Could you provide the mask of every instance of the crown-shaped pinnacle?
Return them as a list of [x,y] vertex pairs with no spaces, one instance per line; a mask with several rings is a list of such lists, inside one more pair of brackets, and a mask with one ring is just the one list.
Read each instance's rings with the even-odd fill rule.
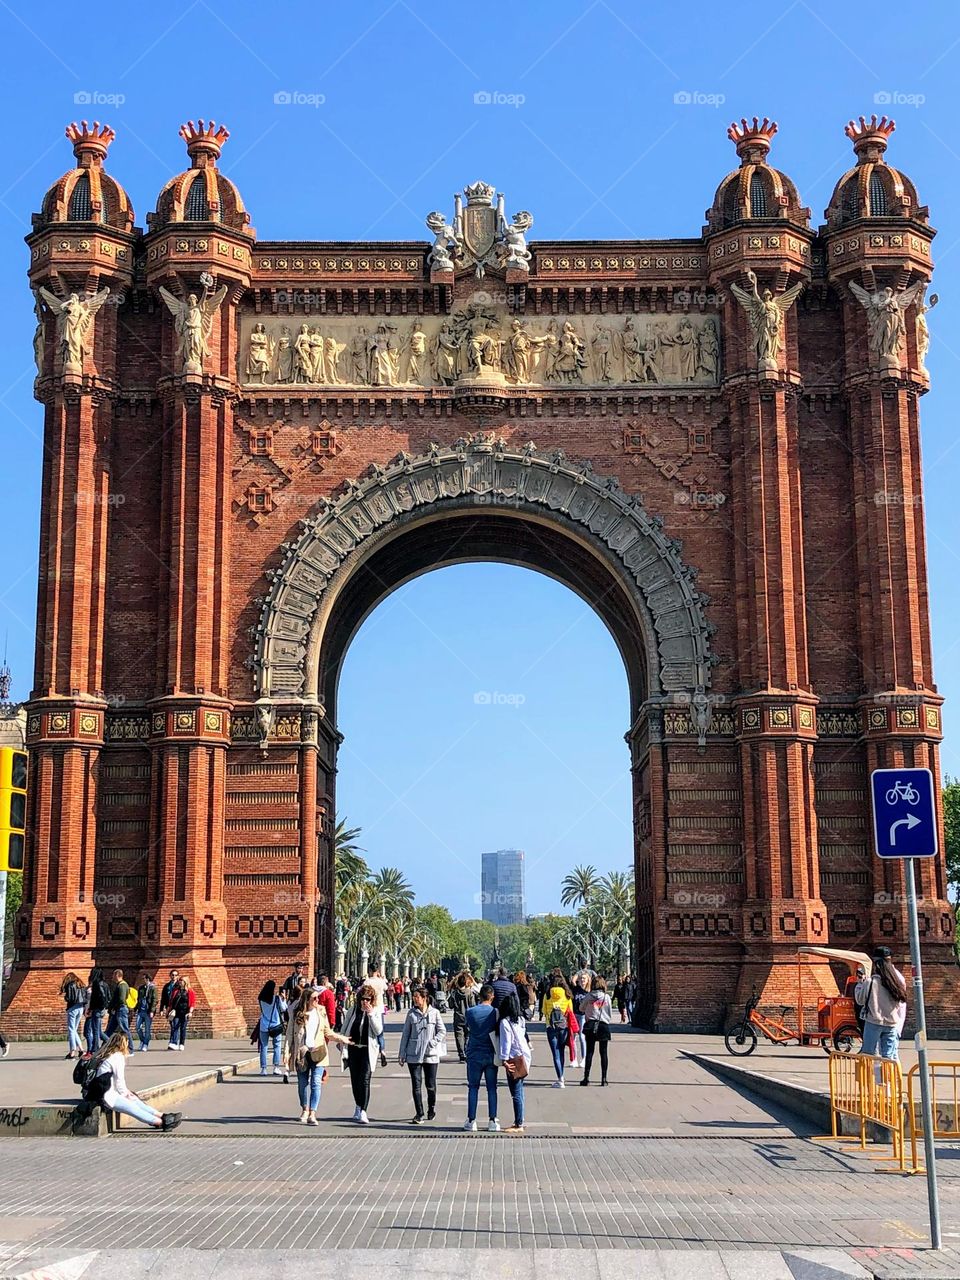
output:
[[732,122],[727,131],[727,135],[735,144],[738,155],[744,163],[755,163],[763,160],[770,147],[772,137],[778,132],[778,124],[765,116],[762,120],[754,116],[751,124],[745,117],[741,119],[740,123]]
[[191,120],[180,126],[179,134],[186,143],[188,153],[195,162],[202,157],[204,163],[209,159],[215,160],[219,155],[223,145],[230,135],[228,130],[222,125],[218,127],[214,121],[205,122],[202,118],[195,123]]
[[859,125],[852,120],[845,126],[844,134],[851,139],[858,158],[858,163],[881,162],[890,135],[896,128],[895,121],[884,116],[878,118],[874,113],[868,122],[863,116],[859,116]]
[[65,135],[73,144],[74,154],[81,166],[93,163],[102,163],[110,144],[115,139],[115,131],[109,126],[95,121],[91,126],[84,120],[79,123],[72,122],[65,127]]

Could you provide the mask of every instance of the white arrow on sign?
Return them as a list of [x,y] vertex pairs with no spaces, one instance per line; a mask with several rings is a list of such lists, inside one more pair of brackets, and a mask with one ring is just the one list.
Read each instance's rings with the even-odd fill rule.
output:
[[896,832],[898,828],[905,825],[908,831],[921,823],[921,819],[912,814],[908,814],[907,816],[893,822],[890,827],[889,832],[889,842],[890,846],[895,846],[896,842]]

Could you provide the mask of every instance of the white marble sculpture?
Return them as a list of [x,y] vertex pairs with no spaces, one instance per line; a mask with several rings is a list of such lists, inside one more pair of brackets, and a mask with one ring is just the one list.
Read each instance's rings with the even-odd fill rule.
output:
[[775,298],[769,288],[764,288],[762,295],[758,289],[756,275],[751,269],[745,273],[752,287],[752,293],[735,283],[731,283],[731,290],[746,312],[752,335],[760,371],[779,371],[779,356],[782,347],[784,316],[803,289],[803,283],[798,283]]
[[84,293],[71,293],[65,298],[59,298],[41,285],[38,291],[56,315],[59,357],[63,374],[82,374],[84,355],[89,353],[92,347],[92,332],[95,316],[110,294],[109,286],[94,294]]

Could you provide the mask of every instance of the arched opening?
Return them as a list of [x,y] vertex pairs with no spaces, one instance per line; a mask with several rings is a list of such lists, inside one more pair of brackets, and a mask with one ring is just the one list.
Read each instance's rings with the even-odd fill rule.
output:
[[592,608],[556,580],[511,564],[483,562],[453,565],[425,573],[394,591],[369,613],[351,641],[342,664],[337,699],[337,727],[345,737],[338,753],[337,814],[363,829],[361,844],[372,872],[386,865],[403,869],[420,905],[439,902],[459,920],[494,914],[481,902],[481,854],[508,847],[526,851],[523,916],[560,909],[559,880],[578,863],[593,863],[601,873],[633,868],[630,757],[622,736],[629,726],[630,701],[625,668],[611,635]]
[[318,955],[333,963],[333,880],[332,835],[337,807],[335,791],[340,734],[337,701],[341,669],[351,642],[366,618],[393,591],[430,570],[475,561],[501,562],[537,571],[564,584],[594,609],[612,637],[626,670],[638,926],[637,953],[647,956],[645,1004],[652,1007],[656,980],[651,916],[654,850],[662,834],[662,806],[651,805],[651,751],[658,750],[649,720],[679,695],[689,707],[704,698],[711,671],[710,634],[693,569],[682,562],[680,544],[612,479],[596,475],[589,465],[570,463],[561,452],[541,453],[532,443],[519,449],[489,432],[413,457],[402,453],[386,468],[377,466],[302,524],[301,537],[285,545],[281,564],[268,572],[272,582],[258,625],[255,667],[259,715],[267,719],[280,708],[300,709],[316,747],[309,792],[316,797],[318,841],[316,870]]

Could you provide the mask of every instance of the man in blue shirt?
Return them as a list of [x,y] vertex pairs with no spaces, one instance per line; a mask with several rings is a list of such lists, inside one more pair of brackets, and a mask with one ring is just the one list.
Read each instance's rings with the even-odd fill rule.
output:
[[501,966],[492,982],[494,994],[493,1006],[499,1016],[502,1005],[508,995],[516,996],[519,1003],[519,995],[516,985]]
[[501,1129],[497,1116],[497,1089],[498,1069],[495,1058],[494,1039],[497,1033],[497,1015],[493,1006],[494,990],[489,983],[481,987],[477,1004],[466,1012],[467,1043],[466,1048],[466,1058],[468,1093],[468,1117],[463,1129],[473,1132],[477,1130],[476,1118],[481,1080],[486,1084],[489,1120],[488,1131],[497,1132]]

